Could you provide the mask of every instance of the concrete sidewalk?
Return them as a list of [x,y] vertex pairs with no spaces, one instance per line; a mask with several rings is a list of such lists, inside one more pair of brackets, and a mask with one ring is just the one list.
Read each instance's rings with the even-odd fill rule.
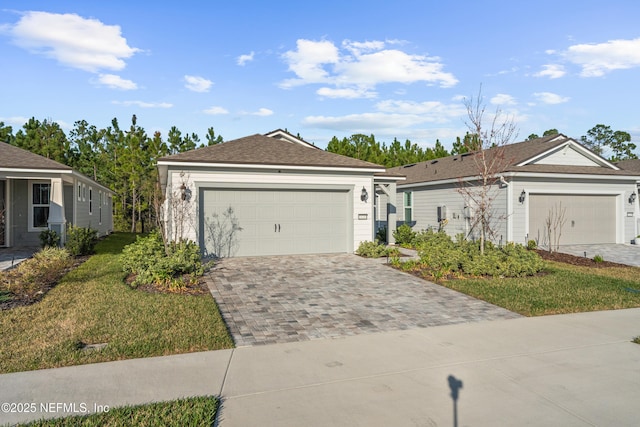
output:
[[[0,402],[22,403],[69,403],[83,404],[91,411],[96,405],[109,407],[204,394],[222,395],[223,402],[218,421],[220,426],[453,426],[455,409],[459,426],[533,425],[592,426],[638,426],[638,403],[640,399],[640,346],[629,341],[640,334],[640,309],[624,310],[461,324],[302,342],[240,348],[227,350],[0,375]],[[0,423],[13,423],[62,414],[38,411],[34,413],[0,413]],[[448,381],[450,375],[463,383],[455,407]]]

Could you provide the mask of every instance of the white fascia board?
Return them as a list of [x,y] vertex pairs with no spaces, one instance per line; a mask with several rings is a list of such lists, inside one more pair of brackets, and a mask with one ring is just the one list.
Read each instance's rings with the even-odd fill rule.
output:
[[[72,174],[73,172],[72,170],[56,169],[28,169],[6,168],[0,168],[0,174],[5,172],[10,173],[24,173],[31,174],[29,173],[44,174]],[[20,179],[20,177],[9,177],[14,178]]]
[[191,167],[225,168],[248,169],[287,170],[296,170],[329,171],[348,172],[379,173],[385,172],[385,169],[371,168],[330,167],[316,166],[275,165],[245,164],[213,163],[183,162],[159,161],[158,166],[178,166],[184,169]]
[[380,183],[388,181],[402,181],[406,180],[406,177],[396,177],[380,176],[378,177],[374,176],[374,183]]
[[[597,175],[575,174],[543,173],[527,172],[506,172],[497,175],[499,176],[525,178],[539,178],[562,179],[588,179],[614,181],[617,180],[635,180],[640,185],[640,181],[637,175]],[[474,181],[478,179],[477,175],[469,177],[457,178],[443,180],[422,182],[407,184],[398,184],[398,188],[408,188],[441,185],[462,182]]]
[[398,184],[398,188],[409,188],[429,186],[449,184],[463,182],[479,180],[477,176],[471,176],[473,177],[456,178],[434,181],[421,182],[406,184]]
[[522,172],[509,172],[503,174],[504,176],[515,177],[538,178],[555,178],[572,179],[615,180],[637,180],[639,175],[610,175],[588,174],[573,174],[551,173]]
[[531,164],[543,157],[566,148],[570,146],[594,162],[610,168],[614,170],[619,170],[621,169],[605,159],[597,155],[584,147],[572,139],[568,139],[566,142],[550,149],[545,151],[518,164],[515,166],[523,166]]

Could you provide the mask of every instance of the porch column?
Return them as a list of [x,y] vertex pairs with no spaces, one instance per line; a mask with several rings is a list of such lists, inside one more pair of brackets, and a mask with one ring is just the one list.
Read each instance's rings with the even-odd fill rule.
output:
[[62,178],[51,178],[51,183],[49,207],[48,228],[58,233],[60,237],[60,244],[63,245],[66,241],[66,220],[65,216],[63,186]]
[[378,184],[379,188],[386,194],[388,202],[387,203],[387,244],[391,245],[395,244],[395,239],[393,233],[396,229],[397,218],[396,209],[396,182],[391,182],[387,184]]

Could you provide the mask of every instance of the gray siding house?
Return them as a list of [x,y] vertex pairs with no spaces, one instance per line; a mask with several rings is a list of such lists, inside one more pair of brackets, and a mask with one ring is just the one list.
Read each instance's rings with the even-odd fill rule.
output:
[[[378,190],[394,196],[396,182],[400,177],[387,175],[385,167],[324,151],[282,130],[277,130],[264,135],[258,134],[158,159],[159,174],[165,197],[164,212],[165,230],[173,240],[188,239],[197,242],[205,255],[228,256],[247,256],[354,252],[362,241],[374,239],[374,213],[372,195]],[[226,218],[231,208],[237,228],[235,234],[229,231],[232,223]]]
[[[512,242],[524,244],[531,239],[544,246],[548,244],[545,231],[545,222],[551,211],[564,209],[566,222],[562,229],[560,244],[630,243],[639,233],[637,219],[640,215],[637,199],[640,171],[625,170],[590,151],[574,140],[560,134],[504,146],[500,153],[503,157],[497,181],[492,187],[493,229],[497,231],[494,241],[498,243]],[[478,237],[479,230],[472,227],[476,207],[474,203],[461,195],[460,187],[477,185],[478,173],[477,153],[467,153],[395,168],[389,171],[406,175],[406,180],[397,185],[398,220],[413,225],[415,230],[443,228],[451,237],[461,233],[470,238]],[[490,149],[485,152],[490,157],[498,153],[498,149]]]
[[36,246],[40,244],[39,235],[42,230],[51,229],[59,233],[65,242],[67,224],[96,229],[101,237],[113,231],[112,202],[113,192],[107,188],[62,164],[0,141],[0,247],[29,246]]

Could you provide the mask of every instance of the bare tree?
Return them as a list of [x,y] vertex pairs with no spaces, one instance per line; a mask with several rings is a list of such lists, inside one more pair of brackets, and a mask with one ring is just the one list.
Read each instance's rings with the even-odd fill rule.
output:
[[169,241],[180,242],[186,240],[190,230],[195,229],[195,217],[196,213],[193,207],[192,195],[188,186],[189,176],[181,171],[180,176],[181,179],[180,186],[171,190],[169,196],[163,200],[160,197],[155,200],[159,214],[159,221],[165,248],[168,252]]
[[486,107],[483,100],[481,87],[477,97],[464,100],[468,118],[465,123],[474,137],[468,139],[474,143],[468,150],[475,163],[476,169],[475,175],[471,180],[460,177],[458,191],[464,199],[467,206],[472,207],[474,213],[470,219],[471,230],[479,231],[481,254],[484,254],[486,239],[493,239],[497,238],[496,221],[499,219],[493,205],[499,193],[500,185],[505,182],[500,174],[511,161],[505,154],[505,146],[514,140],[517,136],[517,130],[512,117],[504,115],[498,107],[494,113],[489,129],[485,128],[485,117]]
[[552,206],[545,220],[545,229],[548,240],[548,252],[558,251],[560,245],[560,241],[562,233],[562,229],[566,222],[566,207],[562,207],[561,201],[559,204]]

